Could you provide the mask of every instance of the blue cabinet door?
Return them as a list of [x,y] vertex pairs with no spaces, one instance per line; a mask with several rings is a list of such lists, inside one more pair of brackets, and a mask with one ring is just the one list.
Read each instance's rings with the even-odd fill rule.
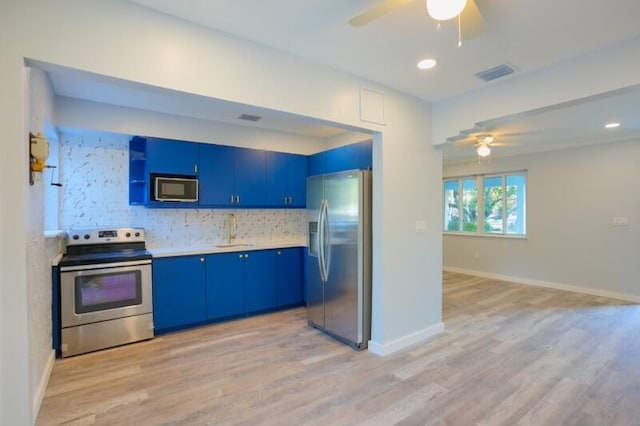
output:
[[244,312],[243,301],[244,290],[243,285],[243,275],[244,261],[243,254],[239,253],[227,253],[221,254],[207,255],[207,269],[206,273],[207,277],[207,319],[216,319],[241,315]]
[[266,152],[267,198],[267,206],[271,207],[298,208],[304,208],[306,205],[306,196],[307,156],[294,154],[273,152]]
[[198,175],[198,160],[199,144],[195,143],[162,139],[148,138],[146,142],[146,164],[148,173],[172,174],[183,175]]
[[370,140],[354,144],[352,147],[353,151],[354,163],[355,168],[362,170],[372,170],[372,141]]
[[236,197],[235,202],[239,207],[264,207],[266,204],[266,154],[263,150],[235,148],[235,193]]
[[200,191],[200,206],[232,206],[232,198],[235,194],[234,187],[235,148],[231,147],[207,144],[201,144],[199,161],[200,165],[199,181]]
[[266,152],[266,159],[267,183],[266,188],[267,196],[266,201],[268,206],[275,207],[286,207],[287,201],[287,187],[289,174],[288,171],[289,167],[288,163],[288,154],[276,152]]
[[275,308],[277,305],[275,260],[276,250],[265,250],[263,251],[253,251],[245,253],[244,264],[244,311],[248,313]]
[[327,151],[317,153],[310,156],[308,160],[308,176],[313,176],[322,174],[326,173]]
[[327,156],[325,162],[325,173],[332,173],[352,169],[352,161],[351,154],[349,146],[344,146],[336,148],[327,151]]
[[176,328],[204,321],[206,317],[205,280],[205,259],[201,256],[175,257],[154,259],[152,264],[153,278],[153,315],[156,332]]
[[291,197],[288,207],[302,208],[306,208],[306,188],[307,166],[308,161],[306,156],[293,154],[287,154],[288,161],[287,162],[287,176],[288,196]]
[[344,146],[318,153],[308,157],[308,176],[312,176],[320,174],[331,173],[348,170],[357,169],[366,170],[372,168],[372,141],[371,140]]
[[277,307],[300,305],[303,301],[302,268],[302,256],[300,248],[289,248],[277,250],[277,258],[276,263],[277,273],[276,277],[277,289]]

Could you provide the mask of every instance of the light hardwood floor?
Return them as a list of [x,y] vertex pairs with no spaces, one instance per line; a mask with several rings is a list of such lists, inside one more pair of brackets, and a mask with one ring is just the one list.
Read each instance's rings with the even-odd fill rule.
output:
[[610,299],[510,283],[445,272],[443,288],[445,332],[423,343],[392,356],[379,357],[364,351],[359,353],[307,326],[304,308],[296,309],[167,335],[145,342],[57,361],[40,412],[37,425],[161,425],[301,425],[640,425],[640,306]]

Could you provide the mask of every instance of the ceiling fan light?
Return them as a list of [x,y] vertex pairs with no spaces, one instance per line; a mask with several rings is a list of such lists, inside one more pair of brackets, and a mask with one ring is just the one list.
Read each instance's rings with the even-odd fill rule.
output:
[[426,0],[427,11],[432,18],[438,20],[442,21],[451,19],[459,15],[465,8],[467,0]]
[[424,59],[419,62],[418,61],[417,68],[418,68],[422,70],[432,69],[433,68],[437,65],[437,61],[435,59],[427,58],[428,59]]
[[486,157],[490,155],[491,151],[490,147],[486,144],[482,143],[483,144],[479,144],[476,151],[479,157]]

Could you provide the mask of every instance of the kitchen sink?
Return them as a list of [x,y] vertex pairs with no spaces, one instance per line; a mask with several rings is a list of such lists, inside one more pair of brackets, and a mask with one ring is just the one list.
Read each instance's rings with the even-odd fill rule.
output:
[[256,245],[252,243],[225,243],[223,244],[217,244],[216,247],[220,248],[224,248],[243,247],[250,247]]

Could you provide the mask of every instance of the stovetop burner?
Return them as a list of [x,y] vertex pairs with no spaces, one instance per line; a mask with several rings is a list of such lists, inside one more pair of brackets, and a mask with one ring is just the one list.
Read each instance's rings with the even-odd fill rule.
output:
[[60,266],[75,266],[143,260],[151,259],[152,255],[146,249],[144,230],[140,228],[116,228],[114,229],[89,229],[71,230],[67,232],[67,246],[66,255],[60,260]]
[[152,254],[145,249],[128,249],[130,250],[125,250],[109,252],[76,254],[68,254],[63,257],[60,262],[60,266],[73,266],[97,264],[134,261],[152,259]]

